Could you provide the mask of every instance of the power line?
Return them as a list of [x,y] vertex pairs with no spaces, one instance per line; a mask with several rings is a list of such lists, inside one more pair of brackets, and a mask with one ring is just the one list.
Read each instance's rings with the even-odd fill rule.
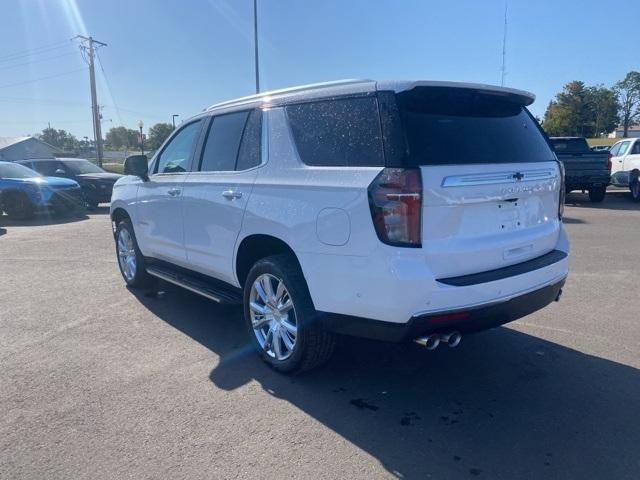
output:
[[39,59],[27,62],[17,64],[0,66],[0,70],[10,69],[13,68],[28,65],[45,61],[48,61],[56,59],[73,55],[76,55],[76,52],[71,52],[65,54],[49,57]]
[[8,62],[12,61],[26,57],[35,56],[45,53],[48,53],[52,51],[68,48],[69,44],[64,44],[66,45],[50,46],[52,47],[42,48],[36,51],[32,51],[28,53],[8,55],[0,58],[0,62]]
[[11,84],[0,85],[0,88],[5,88],[22,85],[41,81],[59,77],[67,75],[81,71],[86,71],[86,68],[79,69],[64,72],[57,74],[30,80],[22,82],[11,83]]

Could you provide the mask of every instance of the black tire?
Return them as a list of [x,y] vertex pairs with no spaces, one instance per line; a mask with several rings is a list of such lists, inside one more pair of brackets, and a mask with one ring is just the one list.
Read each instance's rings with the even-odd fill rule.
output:
[[631,182],[629,186],[631,194],[632,200],[636,202],[640,202],[640,179],[636,179]]
[[3,195],[3,209],[11,219],[18,220],[23,220],[33,218],[35,212],[33,205],[27,195],[19,191],[17,192],[8,192]]
[[[155,285],[155,279],[147,273],[144,257],[141,252],[138,246],[133,227],[129,219],[124,219],[118,223],[115,234],[115,246],[118,265],[122,276],[128,286],[134,288],[148,288]],[[131,277],[126,274],[121,261],[118,241],[123,230],[126,230],[132,241],[135,254],[135,274]]]
[[588,192],[590,201],[593,203],[599,203],[603,201],[605,197],[606,193],[606,188],[607,187],[604,186],[600,187],[594,187],[590,188]]
[[[318,315],[312,302],[304,276],[296,259],[291,254],[280,254],[260,259],[250,270],[245,283],[243,300],[245,321],[251,341],[262,359],[277,371],[285,373],[299,372],[311,369],[320,365],[328,360],[334,352],[336,340],[335,335],[322,329],[318,324]],[[259,342],[252,326],[249,304],[252,287],[256,279],[263,274],[270,274],[283,282],[293,303],[293,309],[297,326],[295,343],[288,358],[280,360],[269,355]]]

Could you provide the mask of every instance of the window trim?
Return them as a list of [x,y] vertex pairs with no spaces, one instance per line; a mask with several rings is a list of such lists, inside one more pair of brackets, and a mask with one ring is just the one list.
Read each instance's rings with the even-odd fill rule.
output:
[[160,158],[167,148],[176,137],[181,132],[186,128],[195,123],[202,123],[204,117],[197,117],[187,123],[182,125],[171,134],[162,146],[159,152],[154,155],[153,162],[153,169],[152,176],[159,175],[165,176],[170,175],[181,175],[189,173],[191,172],[194,157],[198,149],[202,132],[202,124],[201,124],[194,147],[189,156],[187,167],[184,172],[158,172]]

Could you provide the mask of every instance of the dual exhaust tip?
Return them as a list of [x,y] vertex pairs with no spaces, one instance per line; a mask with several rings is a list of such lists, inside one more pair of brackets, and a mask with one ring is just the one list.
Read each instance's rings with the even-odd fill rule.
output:
[[459,332],[456,331],[448,333],[442,334],[436,333],[423,337],[418,338],[413,341],[423,346],[428,350],[435,350],[439,346],[441,342],[448,344],[448,346],[452,348],[457,347],[460,343],[463,335]]

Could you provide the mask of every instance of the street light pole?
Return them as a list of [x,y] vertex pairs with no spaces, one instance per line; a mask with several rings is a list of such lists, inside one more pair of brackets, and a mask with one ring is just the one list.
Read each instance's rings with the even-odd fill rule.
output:
[[255,82],[256,94],[260,92],[259,65],[258,44],[258,29],[257,6],[257,0],[254,0],[253,4],[254,8],[254,44],[255,78]]
[[178,115],[180,114],[173,114],[172,117],[172,122],[174,131],[176,127],[175,122],[175,118],[180,116]]
[[139,130],[140,134],[140,139],[141,155],[144,155],[144,143],[143,128],[144,124],[142,120],[141,119],[138,123]]

